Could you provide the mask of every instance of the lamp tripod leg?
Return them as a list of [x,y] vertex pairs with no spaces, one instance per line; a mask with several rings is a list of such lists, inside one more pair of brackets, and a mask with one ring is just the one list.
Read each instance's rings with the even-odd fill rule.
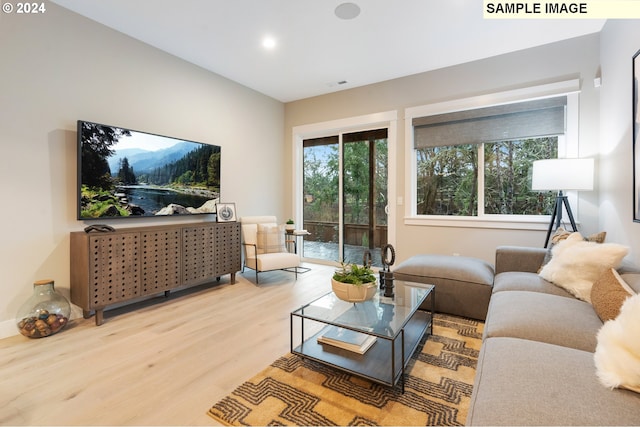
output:
[[568,216],[570,220],[570,223],[574,232],[576,232],[577,228],[576,223],[569,204],[567,196],[563,196],[562,201],[566,209]]
[[562,220],[562,213],[563,205],[566,210],[573,232],[577,232],[577,226],[571,209],[568,201],[568,197],[564,195],[563,196],[561,192],[556,199],[556,203],[555,207],[548,229],[547,233],[544,247],[547,248],[552,230],[555,222],[556,230],[560,227]]
[[[562,204],[558,197],[556,200],[556,205],[554,210],[552,216],[551,220],[549,224],[548,231],[546,237],[544,248],[547,248],[552,230],[553,228],[554,222],[556,222],[556,217],[558,220],[558,225],[559,223],[561,218],[561,214]],[[560,214],[558,214],[558,209],[560,209]]]

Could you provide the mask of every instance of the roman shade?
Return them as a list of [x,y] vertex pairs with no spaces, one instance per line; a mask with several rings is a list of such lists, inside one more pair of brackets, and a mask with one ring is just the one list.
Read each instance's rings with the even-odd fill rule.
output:
[[565,114],[567,101],[565,96],[561,96],[467,110],[414,118],[412,122],[414,129],[414,148],[421,148],[457,145],[540,137],[564,134],[566,126]]

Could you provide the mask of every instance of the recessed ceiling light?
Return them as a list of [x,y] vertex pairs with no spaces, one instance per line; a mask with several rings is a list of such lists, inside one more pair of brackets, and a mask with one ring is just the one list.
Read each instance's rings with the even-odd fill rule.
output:
[[337,6],[334,13],[339,18],[344,20],[348,20],[356,18],[360,13],[360,8],[357,4],[348,2],[347,3],[343,3]]
[[277,44],[276,39],[270,36],[266,36],[268,37],[263,38],[262,44],[264,48],[268,49],[270,50],[275,48]]

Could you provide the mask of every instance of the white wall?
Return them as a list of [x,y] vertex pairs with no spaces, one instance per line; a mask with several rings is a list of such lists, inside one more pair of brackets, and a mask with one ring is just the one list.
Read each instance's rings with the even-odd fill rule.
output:
[[[69,298],[69,232],[80,230],[88,224],[76,220],[76,120],[83,119],[222,146],[222,200],[236,202],[239,215],[272,213],[284,218],[284,188],[285,176],[283,123],[284,107],[282,103],[199,68],[48,2],[44,15],[1,15],[0,20],[0,138],[0,181],[3,207],[0,211],[1,240],[0,253],[0,336],[17,333],[13,320],[20,305],[31,295],[33,281],[45,278],[54,278],[58,290]],[[162,224],[170,219],[103,221],[117,227]]]
[[[597,157],[599,129],[599,93],[592,83],[599,72],[599,34],[582,37],[434,71],[285,104],[285,136],[290,147],[293,127],[386,111],[396,110],[398,114],[397,181],[397,195],[404,196],[409,183],[405,181],[405,153],[404,108],[458,99],[574,79],[581,79],[579,155],[585,157]],[[547,228],[538,231],[405,225],[402,215],[405,206],[397,206],[399,215],[395,223],[397,263],[417,253],[457,254],[481,258],[493,263],[496,245],[525,245],[543,247]],[[598,192],[581,192],[578,219],[581,231],[588,234],[598,231]]]
[[601,53],[602,78],[600,115],[601,119],[600,146],[600,205],[599,214],[600,228],[608,232],[607,240],[623,243],[631,247],[633,259],[637,259],[640,252],[640,223],[633,223],[632,108],[632,57],[640,48],[640,27],[637,20],[608,20],[601,33]]

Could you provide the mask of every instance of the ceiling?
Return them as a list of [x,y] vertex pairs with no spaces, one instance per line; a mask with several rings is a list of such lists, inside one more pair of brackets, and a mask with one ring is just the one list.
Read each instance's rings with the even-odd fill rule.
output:
[[[483,0],[347,0],[359,6],[360,14],[353,19],[339,19],[334,12],[343,0],[51,0],[62,6],[169,53],[283,102],[287,102],[401,77],[597,32],[602,29],[605,20],[519,20],[483,19]],[[265,36],[272,37],[277,46],[267,50],[262,44]]]

